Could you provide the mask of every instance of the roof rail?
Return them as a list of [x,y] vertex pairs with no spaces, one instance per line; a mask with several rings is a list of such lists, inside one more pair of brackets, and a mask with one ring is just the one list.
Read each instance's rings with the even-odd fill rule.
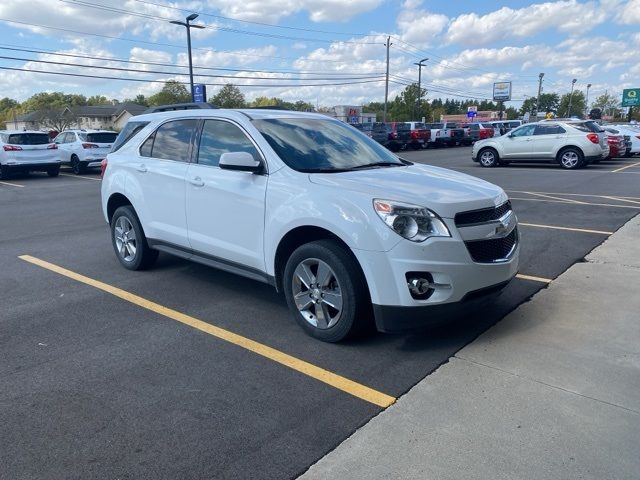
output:
[[156,106],[151,107],[142,113],[144,114],[161,112],[181,110],[202,109],[214,109],[219,108],[209,103],[203,102],[190,102],[186,103],[180,103],[164,105]]

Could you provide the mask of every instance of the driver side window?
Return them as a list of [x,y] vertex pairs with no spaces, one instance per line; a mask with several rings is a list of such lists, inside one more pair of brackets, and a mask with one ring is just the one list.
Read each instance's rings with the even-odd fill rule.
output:
[[522,127],[521,127],[512,131],[511,134],[513,137],[517,137],[532,136],[535,129],[535,125],[527,125]]
[[205,120],[200,141],[197,160],[199,165],[218,166],[221,155],[225,153],[234,152],[246,152],[251,154],[255,160],[261,158],[253,144],[242,130],[237,126],[226,121],[218,120]]

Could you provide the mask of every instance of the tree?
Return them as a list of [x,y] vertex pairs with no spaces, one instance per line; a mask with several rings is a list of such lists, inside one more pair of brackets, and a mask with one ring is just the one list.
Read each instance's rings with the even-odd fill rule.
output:
[[406,86],[404,90],[391,101],[388,110],[390,114],[390,118],[396,121],[410,121],[424,117],[429,118],[431,109],[425,97],[428,91],[423,88],[420,89],[422,94],[421,97],[420,107],[418,110],[418,100],[419,92],[417,82],[410,85]]
[[47,110],[69,108],[87,105],[87,100],[84,95],[72,94],[65,94],[62,92],[41,92],[34,95],[22,103],[20,108],[23,114],[34,111],[43,111]]
[[86,104],[87,102],[87,105],[95,106],[100,105],[107,105],[111,104],[111,101],[106,97],[102,95],[95,95],[88,98]]
[[39,110],[38,118],[38,122],[41,126],[54,131],[60,132],[69,128],[77,122],[77,117],[71,109],[67,108],[49,108]]
[[246,106],[245,99],[239,88],[231,84],[225,84],[220,90],[212,99],[212,103],[218,107],[223,108],[241,108]]
[[[540,112],[548,112],[557,113],[560,102],[560,96],[556,93],[542,93],[540,96],[540,105],[537,111]],[[537,97],[529,97],[524,101],[520,111],[523,116],[526,112],[532,113],[536,111]]]
[[[582,117],[586,109],[586,101],[584,93],[579,90],[574,90],[572,98],[570,93],[566,94],[561,97],[559,106],[556,114],[560,117],[570,117],[575,116]],[[571,109],[569,112],[569,104],[571,98]]]
[[168,80],[164,85],[160,92],[148,97],[148,104],[151,106],[165,105],[179,103],[186,103],[191,101],[191,96],[184,84],[174,80]]
[[293,105],[293,110],[307,112],[313,112],[315,111],[315,107],[311,103],[305,102],[301,100],[297,100]]
[[6,122],[10,122],[13,118],[14,114],[16,114],[16,110],[19,104],[16,100],[7,97],[0,99],[0,126],[4,125]]
[[601,109],[603,115],[621,116],[620,108],[620,103],[619,99],[605,92],[602,96],[597,97],[592,107]]

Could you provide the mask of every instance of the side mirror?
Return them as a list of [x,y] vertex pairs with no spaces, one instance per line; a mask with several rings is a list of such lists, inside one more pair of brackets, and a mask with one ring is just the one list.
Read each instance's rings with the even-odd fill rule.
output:
[[260,160],[256,160],[249,152],[228,152],[221,155],[219,162],[219,167],[222,169],[241,171],[256,173],[262,173],[264,169],[263,164]]

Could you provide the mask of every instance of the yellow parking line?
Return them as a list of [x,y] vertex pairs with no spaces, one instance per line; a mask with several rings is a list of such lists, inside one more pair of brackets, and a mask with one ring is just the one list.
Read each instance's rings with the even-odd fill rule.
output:
[[59,175],[73,178],[80,179],[97,181],[101,181],[101,179],[100,178],[96,178],[78,175],[74,175],[62,173],[59,174]]
[[537,198],[528,198],[510,197],[510,200],[531,201],[543,202],[556,203],[562,203],[570,205],[602,206],[618,208],[640,209],[640,206],[626,205],[622,205],[599,203],[590,203],[584,202],[576,203],[571,201],[565,200],[556,200]]
[[201,331],[262,356],[363,400],[383,408],[387,408],[397,400],[393,397],[299,359],[275,349],[235,333],[207,323],[198,319],[161,305],[129,292],[94,279],[85,276],[48,262],[29,255],[21,255],[20,259],[103,291],[143,308]]
[[522,226],[543,228],[560,230],[577,232],[588,233],[593,233],[597,234],[610,235],[614,233],[610,231],[604,231],[578,228],[557,226],[538,224],[532,224],[528,223],[518,222],[518,225]]
[[616,173],[636,166],[640,166],[640,162],[636,162],[636,163],[631,164],[620,168],[613,171],[610,173]]
[[8,182],[0,181],[0,184],[7,185],[7,186],[11,186],[15,187],[24,188],[24,185],[16,184]]
[[533,276],[521,274],[517,274],[516,277],[520,279],[533,281],[548,284],[552,282],[552,279],[550,279],[542,277]]

